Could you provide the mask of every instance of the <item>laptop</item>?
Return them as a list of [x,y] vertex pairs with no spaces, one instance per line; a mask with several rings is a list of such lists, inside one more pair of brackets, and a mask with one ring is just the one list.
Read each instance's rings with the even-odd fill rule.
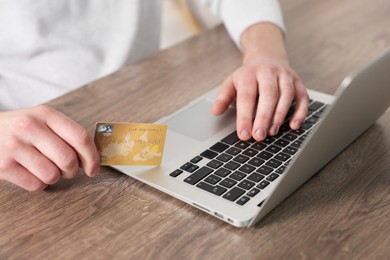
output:
[[160,119],[156,123],[168,124],[168,130],[162,166],[156,167],[112,166],[117,170],[140,181],[191,205],[236,227],[250,227],[254,225],[304,183],[373,124],[387,109],[390,104],[390,49],[369,64],[345,78],[339,86],[337,93],[333,96],[316,91],[308,90],[310,98],[309,114],[299,131],[290,130],[286,122],[281,128],[277,136],[268,137],[262,142],[238,140],[235,128],[236,111],[233,104],[222,116],[215,116],[210,113],[217,89],[215,88],[169,116]]

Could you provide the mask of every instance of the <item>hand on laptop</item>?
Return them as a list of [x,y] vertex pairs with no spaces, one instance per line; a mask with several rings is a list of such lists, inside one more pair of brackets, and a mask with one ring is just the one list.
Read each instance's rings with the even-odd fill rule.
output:
[[[257,140],[263,140],[268,135],[276,135],[283,122],[292,102],[295,100],[296,106],[294,113],[291,118],[289,126],[293,129],[298,129],[306,116],[309,99],[306,89],[297,74],[290,68],[284,42],[283,32],[276,26],[270,23],[258,23],[248,28],[243,34],[241,38],[244,54],[243,64],[226,79],[221,86],[216,97],[212,110],[214,114],[219,115],[226,111],[230,103],[236,99],[237,117],[237,132],[240,139],[247,140],[252,137]],[[253,120],[254,114],[257,115]]]
[[52,184],[58,181],[61,177],[66,178],[73,178],[77,176],[79,168],[83,168],[85,172],[88,176],[95,176],[99,168],[99,156],[92,139],[86,130],[70,119],[59,112],[52,109],[46,106],[39,106],[34,108],[0,112],[0,127],[1,131],[0,140],[0,144],[2,148],[2,152],[0,156],[0,178],[15,184],[27,190],[34,191],[43,190],[48,184]]

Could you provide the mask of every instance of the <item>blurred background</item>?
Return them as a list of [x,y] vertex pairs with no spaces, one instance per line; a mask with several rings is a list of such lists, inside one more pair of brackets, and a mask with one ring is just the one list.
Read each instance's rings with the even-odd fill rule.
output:
[[163,0],[162,28],[161,43],[161,49],[164,49],[176,44],[190,37],[195,35],[205,29],[213,27],[220,23],[220,19],[213,15],[209,10],[201,4],[202,0]]

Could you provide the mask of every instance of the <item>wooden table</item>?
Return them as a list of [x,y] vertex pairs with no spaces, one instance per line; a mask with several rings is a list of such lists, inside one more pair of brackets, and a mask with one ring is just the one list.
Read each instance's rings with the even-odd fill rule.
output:
[[[386,112],[370,129],[253,228],[247,229],[235,228],[184,203],[109,168],[102,168],[102,173],[94,179],[81,174],[74,180],[63,180],[42,192],[30,193],[5,182],[0,182],[0,259],[188,259],[362,259],[389,259],[390,233],[390,111]],[[223,27],[217,27],[183,43],[48,103],[68,115],[92,132],[96,121],[151,122],[172,112],[219,83],[240,64],[241,55],[229,39]],[[282,0],[282,5],[288,30],[287,42],[292,65],[300,75],[307,87],[329,93],[334,93],[339,83],[348,73],[364,64],[390,46],[390,0],[344,0]]]

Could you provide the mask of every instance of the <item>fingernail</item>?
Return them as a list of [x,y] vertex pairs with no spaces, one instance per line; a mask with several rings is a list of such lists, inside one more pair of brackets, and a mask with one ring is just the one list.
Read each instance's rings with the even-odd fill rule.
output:
[[259,128],[259,130],[258,128],[255,132],[255,136],[257,140],[261,140],[265,139],[266,135],[264,130]]
[[241,138],[245,140],[249,139],[251,136],[248,130],[247,129],[243,129],[242,131],[241,129],[240,136]]
[[270,131],[270,135],[276,135],[277,134],[279,130],[279,126],[275,124],[273,126],[272,124]]

